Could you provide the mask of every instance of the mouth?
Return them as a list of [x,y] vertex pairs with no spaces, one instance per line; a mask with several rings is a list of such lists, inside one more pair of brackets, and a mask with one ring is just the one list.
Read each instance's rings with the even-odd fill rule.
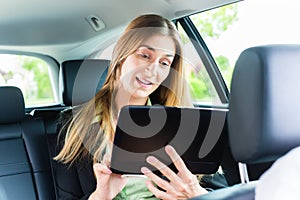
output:
[[143,86],[147,86],[145,87],[149,86],[148,87],[152,85],[153,85],[153,83],[147,80],[139,78],[140,77],[136,77],[137,82]]

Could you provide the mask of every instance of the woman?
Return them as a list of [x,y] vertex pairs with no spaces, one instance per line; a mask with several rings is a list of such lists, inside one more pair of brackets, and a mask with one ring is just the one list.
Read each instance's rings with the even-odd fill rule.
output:
[[[207,193],[205,189],[200,186],[196,177],[188,170],[178,154],[171,146],[166,146],[166,151],[179,171],[176,174],[154,157],[148,157],[146,161],[161,171],[168,181],[157,176],[144,166],[141,170],[148,178],[125,178],[111,172],[109,168],[110,151],[119,110],[125,105],[150,105],[154,103],[169,106],[192,106],[183,77],[182,61],[180,41],[177,31],[172,22],[157,15],[143,15],[134,19],[128,26],[116,44],[113,53],[106,80],[102,88],[93,99],[81,107],[63,127],[60,135],[61,149],[59,153],[55,158],[57,162],[54,168],[57,181],[58,197],[66,199],[103,199],[183,199]],[[75,185],[68,177],[76,177],[81,185]]]

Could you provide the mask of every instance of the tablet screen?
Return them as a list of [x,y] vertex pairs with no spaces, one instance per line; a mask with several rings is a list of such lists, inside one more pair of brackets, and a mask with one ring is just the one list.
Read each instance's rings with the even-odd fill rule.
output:
[[119,116],[115,133],[114,143],[112,151],[111,168],[114,173],[125,174],[141,174],[140,170],[142,166],[146,166],[156,174],[160,174],[160,172],[146,162],[146,158],[150,155],[157,157],[161,161],[172,169],[176,171],[176,169],[165,152],[164,147],[168,144],[172,145],[184,161],[191,172],[195,174],[211,174],[216,172],[219,167],[227,132],[225,124],[226,110],[219,109],[195,108],[184,108],[160,106],[126,106],[121,109]]

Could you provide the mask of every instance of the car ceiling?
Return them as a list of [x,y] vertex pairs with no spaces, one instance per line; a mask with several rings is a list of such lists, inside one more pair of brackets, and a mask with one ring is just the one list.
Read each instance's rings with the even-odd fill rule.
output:
[[[53,0],[49,1],[33,0],[16,0],[10,1],[6,0],[1,2],[0,11],[0,49],[2,52],[7,50],[12,51],[22,51],[45,54],[54,58],[59,62],[70,59],[83,58],[95,51],[100,50],[108,46],[116,40],[121,32],[131,19],[141,14],[148,13],[156,13],[164,16],[169,19],[175,19],[186,15],[233,2],[237,0],[76,0],[72,1],[68,0]],[[90,25],[85,18],[91,15],[99,17],[105,25],[105,28],[97,32]]]

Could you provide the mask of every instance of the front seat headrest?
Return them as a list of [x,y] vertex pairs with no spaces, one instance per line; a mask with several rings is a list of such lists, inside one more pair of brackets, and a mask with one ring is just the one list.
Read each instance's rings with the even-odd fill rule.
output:
[[61,70],[63,83],[62,89],[63,101],[66,106],[74,106],[79,105],[86,102],[94,97],[95,93],[101,88],[106,78],[107,73],[107,69],[109,66],[110,60],[92,59],[85,59],[83,60],[70,60],[62,62],[62,72]]
[[12,86],[1,86],[0,89],[0,124],[4,124],[15,123],[22,121],[25,115],[25,107],[24,100],[22,92],[19,88]]
[[234,158],[239,162],[250,163],[268,162],[276,159],[286,153],[291,149],[300,145],[300,89],[299,85],[300,81],[300,45],[267,45],[265,46],[254,47],[244,50],[237,60],[232,80],[228,117],[229,141]]

